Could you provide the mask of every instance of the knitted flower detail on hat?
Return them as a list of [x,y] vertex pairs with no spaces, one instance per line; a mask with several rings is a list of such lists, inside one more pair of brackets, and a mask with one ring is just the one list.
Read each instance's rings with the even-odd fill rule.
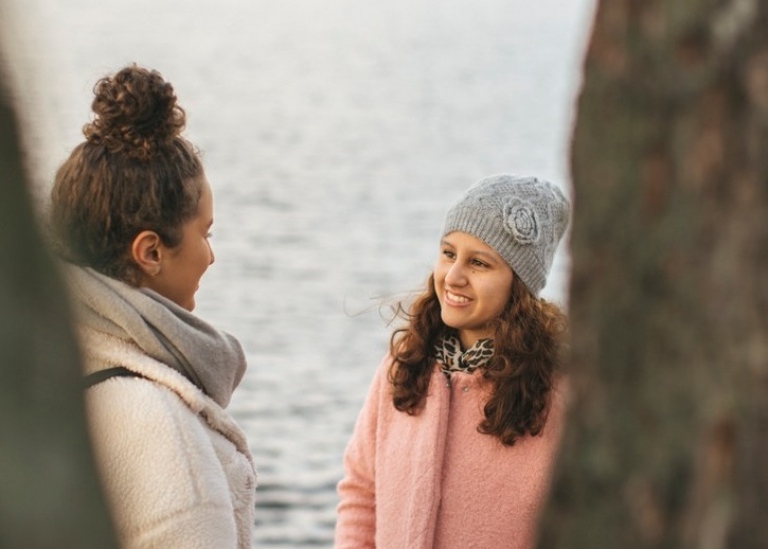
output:
[[526,245],[533,244],[538,241],[540,232],[538,219],[534,207],[528,202],[515,197],[505,204],[504,211],[504,221],[506,226],[519,244]]

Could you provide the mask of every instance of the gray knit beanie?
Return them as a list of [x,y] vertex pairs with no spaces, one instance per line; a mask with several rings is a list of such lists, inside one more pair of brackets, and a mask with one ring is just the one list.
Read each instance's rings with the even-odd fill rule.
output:
[[546,283],[546,279],[552,264],[556,248],[568,225],[571,206],[560,190],[549,182],[533,177],[519,177],[508,175],[498,175],[485,178],[469,189],[448,211],[443,232],[443,236],[455,231],[467,233],[481,240],[492,248],[503,258],[526,285],[536,298]]

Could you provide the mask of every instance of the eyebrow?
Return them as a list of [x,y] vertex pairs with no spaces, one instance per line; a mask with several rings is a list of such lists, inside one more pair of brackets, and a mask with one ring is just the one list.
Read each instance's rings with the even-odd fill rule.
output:
[[[470,251],[472,255],[479,255],[486,258],[490,260],[497,260],[496,256],[488,252],[478,249],[471,249]],[[441,240],[441,245],[450,247],[455,249],[455,246],[446,240]]]
[[495,256],[490,253],[479,250],[473,250],[472,253],[474,255],[478,255],[482,257],[486,258],[490,261],[497,261],[496,256]]

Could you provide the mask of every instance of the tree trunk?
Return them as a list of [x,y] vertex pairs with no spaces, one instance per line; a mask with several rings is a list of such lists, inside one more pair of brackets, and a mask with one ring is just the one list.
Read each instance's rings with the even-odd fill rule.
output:
[[0,547],[5,549],[116,548],[111,525],[98,483],[85,425],[79,356],[73,335],[64,287],[44,246],[34,219],[23,168],[15,115],[5,93],[4,75],[0,74],[0,218],[2,225],[0,232]]
[[541,533],[540,548],[708,548],[768,548],[768,299],[768,2],[756,0],[601,0],[588,50],[571,154],[575,209],[572,237],[572,279],[570,292],[572,399],[568,428]]

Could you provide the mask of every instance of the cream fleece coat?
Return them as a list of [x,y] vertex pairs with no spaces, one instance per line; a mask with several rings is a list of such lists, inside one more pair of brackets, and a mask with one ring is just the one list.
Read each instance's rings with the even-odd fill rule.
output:
[[335,541],[335,549],[532,549],[535,545],[538,516],[547,496],[553,466],[562,429],[564,401],[561,388],[555,389],[549,417],[542,436],[523,438],[510,447],[504,446],[494,437],[478,433],[477,427],[483,416],[483,406],[489,396],[481,373],[453,372],[450,385],[436,364],[431,380],[425,408],[414,417],[394,409],[387,374],[391,360],[388,356],[378,369],[344,457],[345,475],[338,486],[340,499]]
[[145,377],[110,378],[87,390],[86,403],[92,439],[105,491],[111,508],[122,547],[130,549],[250,549],[254,514],[256,475],[245,435],[226,411],[178,372],[146,355],[134,343],[83,327],[81,333],[87,373],[120,365]]

